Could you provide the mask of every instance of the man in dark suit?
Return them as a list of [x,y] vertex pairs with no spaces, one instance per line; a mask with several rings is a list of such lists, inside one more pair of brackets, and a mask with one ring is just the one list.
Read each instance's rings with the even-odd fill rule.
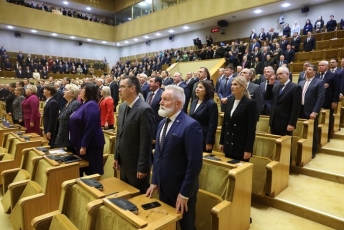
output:
[[259,50],[260,46],[260,44],[255,40],[257,39],[253,39],[253,41],[251,45],[248,47],[250,47],[250,51],[253,52],[257,46]]
[[219,89],[220,83],[224,77],[224,68],[220,68],[219,71],[219,75],[216,82],[215,91],[217,93]]
[[262,45],[262,43],[266,41],[266,35],[264,29],[265,28],[261,28],[261,31],[258,36],[258,39],[261,45]]
[[[271,110],[271,100],[266,100],[264,99],[267,86],[269,85],[270,79],[271,77],[271,83],[272,81],[273,85],[277,83],[276,79],[275,72],[272,66],[269,66],[264,69],[264,71],[265,81],[264,81],[260,83],[260,87],[263,97],[263,102],[261,108],[261,115],[268,115],[269,117]],[[258,103],[257,105],[259,106]]]
[[173,84],[173,79],[169,77],[169,73],[165,70],[163,71],[161,71],[162,84],[162,88],[163,88],[168,85]]
[[45,55],[43,55],[40,61],[43,66],[47,66],[46,65],[47,59],[46,61]]
[[256,34],[254,29],[252,29],[250,36],[250,41],[253,41],[253,39],[256,39],[257,35],[258,34]]
[[192,99],[192,97],[193,87],[195,83],[199,81],[198,76],[198,71],[196,71],[193,73],[190,72],[191,78],[186,82],[189,89],[190,95]]
[[182,74],[178,72],[175,72],[174,75],[173,80],[175,85],[180,87],[183,88],[185,96],[185,101],[183,109],[184,112],[187,113],[188,106],[190,101],[190,94],[189,89],[186,84],[183,80],[182,78]]
[[280,67],[277,71],[277,79],[281,82],[275,85],[270,77],[269,85],[267,85],[265,96],[265,100],[271,100],[271,111],[269,123],[271,130],[271,134],[282,135],[288,135],[292,136],[292,132],[296,127],[297,122],[301,107],[302,91],[301,86],[294,83],[290,81],[289,76],[289,69],[286,67]]
[[25,78],[24,73],[21,66],[20,65],[17,71],[16,69],[16,78]]
[[[337,58],[332,58],[330,61],[330,71],[333,73],[337,74],[340,82],[340,100],[343,97],[344,93],[344,68],[342,67],[343,68],[338,67],[338,62],[339,62]],[[344,59],[343,57],[342,62],[344,65]]]
[[253,78],[253,72],[249,69],[246,68],[241,71],[241,76],[243,76],[246,78],[247,82],[247,90],[249,91],[251,99],[254,99],[257,103],[257,120],[259,120],[259,118],[261,111],[261,106],[259,105],[262,105],[264,100],[263,101],[263,96],[259,85],[255,84],[249,80]]
[[32,73],[29,67],[30,66],[27,66],[25,71],[24,72],[24,78],[28,78],[26,79],[32,78]]
[[231,85],[233,78],[233,67],[231,66],[227,66],[224,71],[224,77],[220,83],[219,89],[217,94],[220,99],[221,103],[221,112],[224,112],[225,110],[228,98],[231,94]]
[[46,69],[46,67],[43,67],[41,75],[41,78],[46,79],[47,79],[48,75],[48,73]]
[[307,52],[314,51],[316,46],[316,42],[315,37],[313,37],[311,32],[308,32],[307,35],[308,36],[304,38],[304,45],[303,47],[305,52]]
[[17,56],[17,60],[22,67],[24,63],[23,64],[24,56],[20,50]]
[[298,83],[302,88],[302,104],[299,117],[305,119],[313,119],[314,121],[313,137],[312,154],[313,159],[316,155],[318,144],[318,116],[323,105],[325,98],[325,92],[324,81],[321,80],[315,77],[316,71],[315,66],[309,65],[306,71],[306,79]]
[[151,197],[155,190],[159,189],[159,199],[164,202],[176,208],[177,212],[183,214],[183,218],[179,221],[181,230],[195,230],[196,206],[196,198],[199,185],[198,178],[202,165],[203,143],[203,136],[201,126],[197,121],[190,117],[182,111],[184,104],[184,97],[183,90],[179,87],[171,85],[166,87],[165,91],[162,95],[162,99],[160,105],[159,115],[167,118],[160,122],[156,139],[156,145],[155,149],[152,182],[145,195]]
[[334,109],[336,109],[338,105],[340,92],[340,81],[338,75],[333,73],[328,69],[329,65],[328,61],[323,60],[319,62],[319,72],[316,76],[316,78],[319,78],[324,81],[324,85],[326,90],[325,93],[325,100],[323,104],[323,108],[328,109],[330,110],[329,127],[328,137],[328,141],[329,141],[331,136],[332,136],[334,124],[334,119],[333,117]]
[[289,63],[293,63],[295,56],[295,51],[291,49],[291,45],[287,45],[287,49],[284,53],[285,59],[288,63],[289,65]]
[[289,41],[287,39],[286,41],[286,36],[282,36],[280,43],[280,47],[283,51],[283,52],[287,50],[287,45],[289,45]]
[[147,94],[148,94],[150,90],[149,89],[149,85],[147,81],[147,75],[143,73],[142,73],[138,75],[138,79],[140,83],[141,87],[141,92],[145,100],[147,99]]
[[250,68],[251,66],[251,65],[250,61],[247,60],[247,56],[243,56],[243,60],[241,64],[241,67],[244,68]]
[[278,37],[278,33],[274,32],[274,28],[270,28],[268,34],[267,32],[266,37],[270,45],[273,41],[273,39],[277,39]]
[[144,194],[147,190],[149,186],[151,163],[152,146],[154,122],[154,113],[150,106],[139,97],[140,88],[140,84],[137,78],[127,76],[121,80],[119,88],[120,97],[124,102],[120,105],[118,115],[118,121],[114,167],[116,169],[120,169],[120,179],[125,182],[139,189],[141,194]]
[[112,99],[113,97],[114,105],[114,111],[116,111],[116,107],[118,104],[119,98],[118,85],[116,81],[114,81],[114,76],[112,74],[108,74],[107,76],[106,74],[106,81],[108,85],[110,87],[111,95]]
[[55,87],[50,85],[44,86],[43,93],[46,98],[43,115],[44,133],[49,141],[49,146],[51,143],[51,141],[55,133],[55,127],[56,125],[59,112],[58,104],[54,96],[55,95],[57,91]]
[[276,65],[275,72],[276,70],[276,73],[278,68],[283,66],[284,65],[288,65],[288,63],[285,59],[285,56],[284,55],[280,55],[279,60],[276,61]]
[[301,43],[301,37],[297,34],[299,33],[295,32],[291,40],[291,47],[295,52],[295,53],[299,52],[299,48]]
[[160,121],[163,119],[158,113],[160,106],[160,104],[161,96],[164,90],[162,88],[161,90],[162,81],[161,77],[152,77],[149,81],[150,92],[148,93],[146,102],[150,105],[154,113],[154,127],[153,138],[155,139]]

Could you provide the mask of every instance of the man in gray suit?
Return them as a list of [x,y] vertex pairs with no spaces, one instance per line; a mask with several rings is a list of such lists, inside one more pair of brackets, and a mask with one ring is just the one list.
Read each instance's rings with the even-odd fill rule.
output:
[[307,61],[305,62],[304,62],[303,66],[303,70],[304,71],[300,72],[298,80],[298,83],[302,81],[307,79],[306,72],[307,68],[311,65],[311,63]]
[[247,90],[249,91],[251,98],[252,99],[256,100],[258,107],[257,105],[258,115],[257,120],[259,120],[259,117],[261,113],[261,106],[259,106],[263,104],[263,96],[259,85],[255,84],[249,80],[253,78],[253,72],[249,69],[246,68],[241,71],[241,76],[244,76],[246,79],[248,83],[247,86]]
[[119,89],[119,94],[124,103],[121,104],[119,108],[115,156],[114,167],[116,169],[120,169],[120,179],[125,182],[139,189],[141,194],[144,194],[147,190],[149,186],[152,146],[154,123],[154,113],[151,107],[138,96],[141,88],[138,79],[134,77],[125,76],[120,82]]

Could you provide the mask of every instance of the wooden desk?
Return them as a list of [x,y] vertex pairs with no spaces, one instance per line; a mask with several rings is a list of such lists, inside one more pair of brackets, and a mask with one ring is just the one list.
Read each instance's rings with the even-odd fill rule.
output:
[[129,192],[132,194],[132,197],[140,195],[140,191],[134,187],[124,182],[117,178],[113,177],[111,178],[109,178],[103,179],[99,181],[103,186],[103,190],[102,192],[107,196],[112,194],[116,192],[128,191]]

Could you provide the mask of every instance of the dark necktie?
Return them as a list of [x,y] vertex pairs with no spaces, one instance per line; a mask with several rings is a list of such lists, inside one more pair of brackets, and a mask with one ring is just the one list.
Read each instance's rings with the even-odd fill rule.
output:
[[281,84],[280,91],[279,92],[279,96],[281,94],[285,85],[283,84]]
[[320,73],[320,79],[323,80],[324,76],[324,74],[322,73]]
[[154,94],[154,92],[152,93],[151,94],[148,100],[148,104],[151,105]]
[[172,121],[168,118],[166,118],[163,131],[161,138],[160,145],[160,151],[162,151],[163,146],[165,137],[166,135],[167,130],[169,122]]
[[125,112],[125,117],[124,122],[128,116],[129,113],[131,109],[129,106],[127,106]]

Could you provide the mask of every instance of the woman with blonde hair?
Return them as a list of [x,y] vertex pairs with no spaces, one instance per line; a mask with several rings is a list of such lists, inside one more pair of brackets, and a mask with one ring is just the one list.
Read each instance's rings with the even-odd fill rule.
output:
[[25,131],[28,133],[35,133],[39,135],[40,135],[40,119],[41,115],[39,111],[39,100],[36,94],[37,92],[37,87],[34,85],[30,84],[26,86],[26,90],[25,91],[26,97],[24,101],[22,103],[23,116],[24,120],[24,125],[27,130]]
[[101,127],[105,129],[113,129],[114,127],[114,102],[112,97],[111,96],[111,92],[110,87],[106,86],[103,86],[100,92],[100,93],[102,97],[98,103],[100,108]]
[[250,94],[247,89],[247,81],[245,77],[241,76],[238,76],[233,79],[231,87],[232,97],[228,99],[221,130],[220,145],[221,151],[225,153],[225,156],[239,161],[249,161],[249,159],[252,155],[257,121],[257,105],[256,101],[250,98]]

